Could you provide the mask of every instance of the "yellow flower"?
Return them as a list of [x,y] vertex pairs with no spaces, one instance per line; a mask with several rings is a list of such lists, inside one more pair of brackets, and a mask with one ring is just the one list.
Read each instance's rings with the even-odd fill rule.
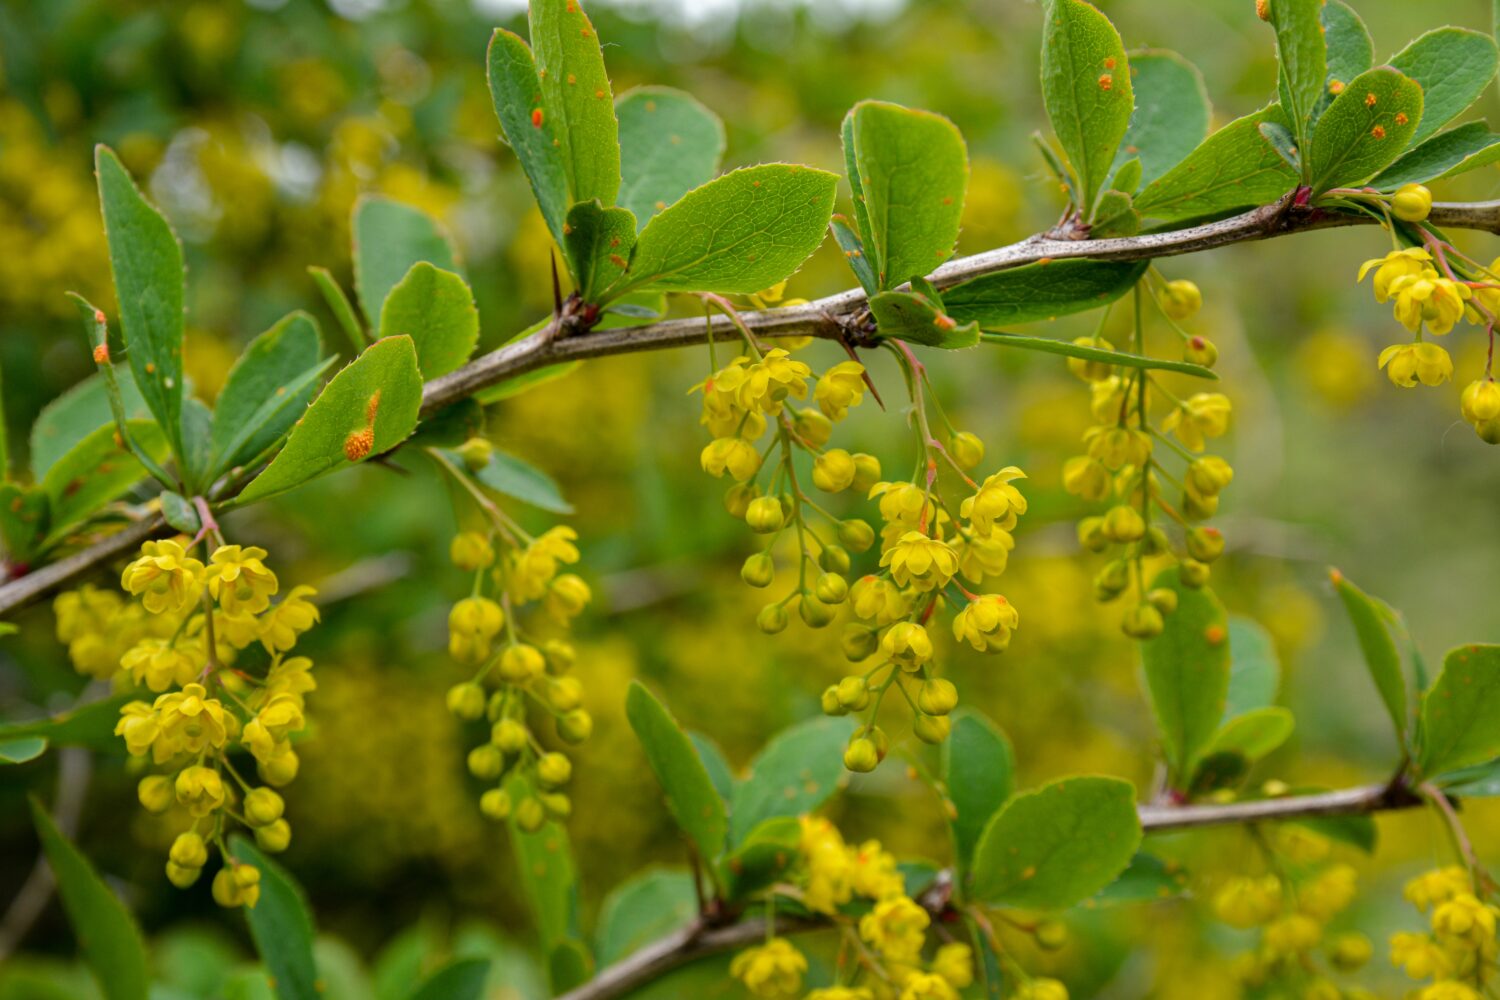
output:
[[1440,385],[1451,377],[1453,369],[1452,361],[1447,351],[1439,345],[1423,342],[1416,342],[1408,344],[1390,345],[1379,354],[1378,366],[1385,369],[1391,382],[1402,387],[1414,387],[1419,380],[1423,385],[1434,386]]
[[1327,867],[1305,885],[1299,895],[1299,904],[1303,912],[1319,920],[1326,922],[1349,905],[1355,897],[1357,886],[1357,873],[1352,866],[1345,864],[1336,864]]
[[579,561],[580,555],[575,543],[578,536],[575,530],[565,525],[557,525],[539,536],[515,555],[508,583],[516,599],[523,601],[536,600],[544,595],[560,564],[572,564]]
[[489,538],[479,532],[465,531],[455,535],[450,544],[450,559],[457,568],[466,572],[473,572],[490,566],[494,563],[495,553]]
[[1415,980],[1445,977],[1453,972],[1453,963],[1444,950],[1431,938],[1424,934],[1409,932],[1397,932],[1391,936],[1391,960],[1393,965],[1404,970],[1407,976]]
[[210,767],[195,765],[183,769],[178,775],[175,782],[175,793],[178,801],[196,817],[204,817],[222,807],[225,801],[225,789],[219,773]]
[[905,882],[897,866],[895,857],[883,849],[878,841],[868,840],[850,853],[853,870],[851,881],[854,892],[861,896],[878,901],[900,896],[904,893]]
[[262,562],[268,552],[258,547],[242,547],[238,545],[228,545],[219,547],[213,554],[206,575],[210,593],[229,614],[245,611],[254,614],[264,611],[278,588],[277,578]]
[[819,378],[814,388],[814,397],[821,411],[833,421],[842,420],[850,407],[856,406],[861,402],[865,388],[864,377],[865,367],[857,361],[849,360],[834,365]]
[[709,443],[700,454],[700,464],[704,471],[720,479],[727,471],[737,482],[745,482],[755,475],[760,466],[760,454],[753,444],[739,438],[720,437]]
[[967,641],[975,649],[982,652],[999,652],[1008,648],[1013,630],[1018,626],[1019,618],[1017,610],[1001,594],[982,595],[967,605],[955,617],[952,624],[954,636],[960,641]]
[[132,701],[121,707],[121,717],[114,730],[114,734],[124,738],[128,752],[133,756],[142,756],[153,748],[160,735],[160,724],[152,707],[143,701]]
[[1356,281],[1362,281],[1372,268],[1376,268],[1373,286],[1376,302],[1384,303],[1390,298],[1392,285],[1398,278],[1420,275],[1432,259],[1431,253],[1421,247],[1389,252],[1385,257],[1366,260],[1361,266]]
[[159,639],[145,639],[130,649],[121,659],[120,666],[130,672],[133,681],[138,685],[144,685],[152,691],[159,693],[174,685],[180,686],[190,683],[199,672],[199,664],[185,653],[172,647],[168,641]]
[[275,694],[244,727],[241,741],[261,763],[265,763],[282,754],[288,747],[287,741],[290,734],[301,731],[305,727],[301,698],[291,694]]
[[1417,1000],[1482,1000],[1482,994],[1472,987],[1456,980],[1446,980],[1429,984],[1417,994]]
[[1140,430],[1116,425],[1090,427],[1083,436],[1088,456],[1099,460],[1108,470],[1117,470],[1125,466],[1142,466],[1150,456],[1152,449],[1151,439]]
[[316,594],[316,590],[310,586],[300,585],[294,587],[282,601],[269,611],[262,620],[261,640],[267,650],[273,654],[290,650],[295,644],[299,634],[311,628],[321,618],[317,607],[308,599]]
[[457,602],[449,612],[449,653],[462,663],[475,664],[480,663],[490,654],[492,641],[504,626],[505,616],[499,604],[491,599],[482,597],[470,597]]
[[1069,995],[1065,985],[1061,982],[1050,978],[1040,977],[1032,979],[1019,987],[1013,995],[1013,1000],[1068,1000]]
[[1408,881],[1404,887],[1403,894],[1407,901],[1424,913],[1434,906],[1447,901],[1457,895],[1470,891],[1471,885],[1468,874],[1462,866],[1452,865],[1426,872]]
[[931,966],[933,971],[942,976],[949,984],[959,989],[967,988],[973,981],[973,960],[972,951],[968,945],[961,942],[951,942],[940,947],[934,957]]
[[852,868],[849,853],[840,835],[827,819],[805,816],[800,818],[801,830],[799,849],[805,861],[806,877],[804,901],[809,908],[817,912],[833,913],[836,908],[850,899]]
[[869,989],[865,987],[834,986],[816,989],[808,994],[806,1000],[873,1000],[873,995]]
[[121,586],[127,592],[141,596],[143,605],[153,614],[181,612],[197,599],[204,579],[205,568],[200,560],[188,556],[183,546],[174,539],[143,542],[140,557],[128,565],[122,573]]
[[1111,478],[1107,469],[1098,459],[1087,455],[1070,457],[1064,464],[1062,472],[1062,480],[1065,490],[1070,494],[1092,502],[1103,500],[1110,492]]
[[1436,271],[1429,268],[1416,275],[1403,275],[1392,282],[1389,291],[1395,302],[1393,309],[1395,318],[1414,334],[1425,322],[1429,331],[1437,335],[1447,334],[1464,315],[1467,303],[1474,295],[1469,287],[1438,275]]
[[1027,511],[1027,500],[1011,482],[1026,476],[1018,467],[1009,466],[987,477],[974,495],[965,499],[961,505],[960,516],[967,519],[978,536],[987,537],[997,528],[1009,532],[1015,527],[1018,517]]
[[883,519],[890,525],[915,526],[931,518],[936,509],[936,505],[927,491],[913,483],[905,482],[878,482],[869,490],[868,499],[880,498],[878,506]]
[[1219,393],[1197,393],[1171,411],[1163,421],[1163,430],[1170,433],[1175,431],[1177,437],[1185,446],[1194,451],[1201,451],[1205,445],[1205,438],[1222,436],[1227,430],[1232,407],[1228,398]]
[[946,979],[937,974],[916,972],[905,981],[898,1000],[958,1000],[958,994]]
[[907,896],[898,896],[877,902],[873,910],[859,920],[859,933],[864,940],[875,948],[887,959],[894,962],[915,962],[920,953],[925,939],[925,932],[930,923],[928,912]]
[[1322,928],[1318,921],[1303,914],[1288,914],[1267,925],[1263,934],[1263,942],[1266,949],[1276,955],[1286,956],[1306,952],[1317,946],[1322,937]]
[[1470,892],[1463,892],[1436,906],[1431,917],[1434,932],[1446,943],[1458,944],[1476,949],[1494,941],[1496,929],[1496,909],[1483,902]]
[[579,576],[570,573],[559,576],[551,582],[544,598],[544,607],[548,615],[559,624],[566,625],[575,617],[582,612],[592,598],[591,590],[586,582]]
[[1470,383],[1462,392],[1460,401],[1461,413],[1465,420],[1475,425],[1500,418],[1500,386],[1490,377]]
[[1281,881],[1274,874],[1260,877],[1240,877],[1232,878],[1222,886],[1214,897],[1213,905],[1217,918],[1231,926],[1243,929],[1263,924],[1272,919],[1280,911],[1282,890]]
[[197,753],[207,748],[222,748],[226,742],[232,717],[227,716],[219,699],[208,698],[205,687],[197,682],[184,685],[181,691],[163,695],[156,700],[154,707],[161,729],[163,740],[172,744],[177,752]]
[[867,575],[854,582],[849,591],[849,603],[856,617],[883,625],[905,617],[910,612],[910,602],[900,589],[888,580],[872,575]]
[[1233,469],[1225,460],[1217,456],[1205,456],[1191,462],[1188,466],[1184,480],[1187,492],[1192,497],[1199,502],[1216,497],[1229,485],[1233,478]]
[[741,981],[752,995],[763,1000],[789,1000],[801,991],[803,973],[807,970],[807,959],[785,939],[777,937],[759,947],[749,949],[736,955],[730,966],[730,974]]
[[958,555],[948,542],[926,536],[921,531],[906,531],[895,545],[883,554],[880,565],[890,569],[892,578],[899,586],[910,586],[922,591],[930,591],[945,586],[958,570]]
[[887,657],[901,664],[905,669],[914,670],[931,658],[933,651],[931,640],[925,627],[915,622],[901,621],[888,628],[880,640],[880,650]]
[[983,585],[985,581],[1002,575],[1006,569],[1009,554],[1015,545],[1013,536],[1007,531],[994,529],[990,535],[981,537],[976,533],[967,533],[954,540],[953,544],[959,556],[960,573],[974,585]]
[[302,704],[302,695],[316,689],[317,685],[311,674],[312,662],[308,657],[296,657],[291,659],[275,661],[269,671],[266,680],[264,689],[269,700],[279,695],[284,695],[295,700],[298,704]]
[[254,909],[260,894],[260,873],[258,869],[248,864],[232,861],[229,865],[221,869],[216,875],[212,885],[212,896],[219,905],[229,909],[243,905]]

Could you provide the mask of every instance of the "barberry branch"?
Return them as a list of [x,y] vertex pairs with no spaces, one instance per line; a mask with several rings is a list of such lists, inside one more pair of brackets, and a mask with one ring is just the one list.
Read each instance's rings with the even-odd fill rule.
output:
[[[1322,229],[1375,224],[1371,216],[1296,203],[1295,191],[1281,200],[1226,219],[1170,231],[1099,240],[1069,240],[1037,235],[1010,245],[949,261],[931,277],[940,289],[983,275],[1043,261],[1064,259],[1135,260],[1196,253],[1234,244]],[[425,385],[421,413],[424,418],[492,386],[540,368],[611,355],[738,339],[742,334],[727,316],[667,320],[639,326],[577,332],[576,318],[564,308],[540,331],[505,345]],[[143,541],[169,530],[159,515],[137,523],[78,552],[0,586],[0,616],[8,615],[132,550]],[[813,336],[850,344],[850,334],[868,304],[865,294],[857,288],[797,306],[737,313],[740,322],[757,338]],[[1434,203],[1428,220],[1436,226],[1477,230],[1500,235],[1500,200],[1469,203]]]
[[[1138,811],[1144,831],[1153,833],[1238,823],[1352,815],[1366,815],[1421,806],[1425,799],[1402,782],[1388,782],[1322,793],[1214,805],[1140,806]],[[560,996],[557,1000],[611,1000],[694,960],[762,942],[766,938],[766,919],[756,918],[725,926],[715,926],[703,916],[599,972],[593,979]],[[830,929],[834,925],[823,919],[778,917],[774,929],[778,935]]]

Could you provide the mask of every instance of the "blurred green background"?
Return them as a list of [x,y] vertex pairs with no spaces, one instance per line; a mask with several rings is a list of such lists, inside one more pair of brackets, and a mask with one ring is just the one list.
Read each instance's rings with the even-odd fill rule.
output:
[[[348,214],[356,194],[378,190],[440,215],[454,232],[481,309],[484,348],[497,346],[550,308],[548,236],[515,160],[497,139],[482,60],[492,26],[525,27],[515,4],[458,0],[3,0],[0,16],[0,368],[14,452],[40,407],[92,369],[66,290],[114,309],[91,168],[93,143],[111,143],[173,222],[186,247],[189,270],[189,370],[200,393],[212,397],[240,346],[291,308],[313,310],[331,347],[347,349],[305,270],[326,265],[349,286]],[[1457,391],[1480,371],[1484,339],[1467,327],[1447,338],[1459,371],[1442,389],[1396,390],[1374,368],[1377,351],[1405,334],[1353,279],[1360,260],[1383,253],[1385,236],[1363,228],[1244,246],[1158,266],[1202,285],[1207,303],[1193,327],[1216,341],[1236,426],[1221,450],[1237,469],[1219,521],[1232,550],[1214,576],[1226,603],[1270,629],[1286,661],[1283,700],[1298,712],[1299,734],[1263,776],[1332,786],[1383,778],[1395,752],[1325,574],[1330,565],[1405,611],[1429,661],[1460,641],[1499,641],[1500,457],[1457,418]],[[445,606],[467,589],[445,556],[456,521],[443,486],[414,460],[412,477],[364,467],[229,519],[234,539],[267,546],[283,579],[324,591],[324,624],[302,641],[319,677],[303,774],[288,792],[296,837],[285,861],[307,888],[322,927],[347,945],[346,962],[433,963],[449,947],[501,948],[516,997],[537,987],[511,945],[530,942],[503,833],[480,818],[463,760],[470,739],[444,711],[442,694],[458,673],[445,654]],[[589,915],[613,884],[649,863],[679,863],[683,853],[621,712],[629,679],[648,678],[689,726],[713,734],[740,765],[778,728],[816,713],[816,694],[844,671],[835,635],[796,628],[769,640],[751,627],[757,603],[736,574],[753,541],[718,505],[722,485],[699,472],[697,403],[684,395],[708,364],[703,349],[604,360],[497,407],[490,424],[497,442],[554,474],[572,500],[596,605],[581,621],[580,674],[598,725],[580,760],[573,829]],[[653,82],[689,89],[726,120],[729,166],[784,158],[841,171],[837,123],[856,99],[884,98],[949,114],[968,137],[973,171],[960,250],[973,253],[1047,227],[1062,207],[1027,138],[1045,125],[1037,83],[1040,8],[1024,0],[835,2],[593,2],[616,92]],[[1084,509],[1060,490],[1059,469],[1088,423],[1087,391],[1052,360],[982,351],[929,359],[948,412],[987,443],[986,467],[1021,464],[1032,503],[1002,588],[1023,621],[1011,651],[988,661],[953,648],[946,657],[964,700],[995,717],[1014,740],[1024,783],[1085,770],[1151,780],[1151,722],[1115,608],[1096,608],[1071,526]],[[167,832],[137,808],[124,758],[98,757],[82,813],[79,842],[129,897],[173,976],[200,975],[203,956],[249,954],[241,920],[214,908],[205,885],[179,893],[160,876]],[[1073,945],[1049,962],[1085,996],[1232,996],[1223,960],[1245,944],[1190,899],[1139,914],[1081,916]],[[1113,0],[1101,4],[1132,47],[1176,48],[1202,67],[1218,124],[1259,107],[1275,91],[1272,39],[1248,0]],[[855,782],[833,809],[850,837],[880,836],[904,854],[946,859],[937,802],[896,767]],[[0,652],[0,718],[18,718],[63,706],[81,688],[40,606]],[[1400,921],[1399,880],[1446,855],[1442,831],[1424,815],[1381,819],[1382,844],[1348,924],[1378,935]],[[0,773],[0,908],[16,893],[36,853],[23,795],[54,795],[57,757]],[[1382,56],[1441,22],[1488,29],[1485,0],[1358,3]],[[74,941],[55,906],[32,929],[0,975],[0,998],[46,996],[29,976],[70,964]],[[905,466],[898,416],[866,404],[840,433],[894,467]],[[1244,834],[1226,830],[1176,844],[1206,886],[1242,851]],[[812,298],[853,284],[831,242],[792,280],[787,294]],[[1482,853],[1500,863],[1500,810],[1481,802],[1468,809]],[[1488,169],[1438,187],[1439,199],[1493,198],[1500,176]],[[1463,235],[1459,245],[1483,261],[1500,251],[1493,238]],[[1091,330],[1091,316],[1044,331],[1069,338]],[[877,359],[872,374],[893,395],[899,379]],[[837,360],[828,345],[812,346],[815,367]],[[1379,959],[1366,981],[1391,984]],[[528,527],[552,520],[522,507]],[[1493,92],[1477,111],[1496,118]]]

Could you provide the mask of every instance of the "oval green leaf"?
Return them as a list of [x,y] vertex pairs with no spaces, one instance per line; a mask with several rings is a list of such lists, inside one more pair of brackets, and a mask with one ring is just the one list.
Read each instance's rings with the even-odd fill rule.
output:
[[1151,184],[1134,199],[1134,206],[1143,216],[1169,220],[1215,215],[1236,208],[1272,203],[1296,185],[1298,178],[1258,129],[1264,121],[1287,127],[1288,121],[1278,105],[1274,105],[1238,119],[1218,130],[1180,163]]
[[479,337],[479,315],[469,286],[459,274],[419,260],[386,297],[380,316],[379,330],[381,338],[402,335],[411,337],[417,353],[418,368],[423,377],[430,380],[460,367],[471,355]]
[[517,35],[504,29],[496,29],[488,49],[487,72],[493,106],[504,136],[527,176],[539,208],[558,246],[563,245],[565,215],[570,204],[568,180],[561,150],[561,140],[556,138],[558,123],[546,114],[532,49]]
[[1354,629],[1367,669],[1395,727],[1398,742],[1404,745],[1407,739],[1409,716],[1408,708],[1409,688],[1396,641],[1397,613],[1382,601],[1367,594],[1334,569],[1329,575]]
[[579,0],[533,0],[529,5],[530,34],[545,115],[554,121],[553,138],[558,144],[571,203],[599,200],[604,206],[614,206],[621,182],[620,148],[613,96],[598,35]]
[[1415,81],[1420,87],[1423,95],[1422,118],[1410,140],[1412,146],[1422,142],[1472,105],[1494,77],[1500,57],[1494,39],[1480,32],[1451,26],[1438,28],[1421,35],[1389,60],[1390,66]]
[[378,326],[386,297],[417,262],[424,261],[448,271],[459,271],[456,253],[448,237],[438,222],[421,209],[381,196],[363,195],[355,202],[352,218],[353,252],[355,288],[365,318],[372,327]]
[[977,277],[944,290],[943,302],[948,314],[960,323],[976,322],[986,328],[1050,319],[1107,305],[1134,287],[1148,265],[1147,261],[1122,261],[1061,260],[1016,267]]
[[967,871],[976,845],[989,820],[1011,796],[1013,782],[1014,757],[1010,741],[995,724],[976,710],[962,709],[953,715],[951,733],[941,748],[941,771],[948,798],[955,808],[949,824],[954,846],[955,865],[961,874]]
[[760,823],[774,817],[793,817],[814,811],[839,788],[845,776],[841,754],[852,730],[851,719],[826,717],[809,720],[785,729],[770,740],[751,764],[747,774],[736,788],[730,812],[731,829],[730,844],[737,845]]
[[695,845],[700,858],[710,861],[723,850],[728,827],[725,806],[689,737],[658,699],[636,680],[630,685],[626,701],[626,715],[665,794],[668,807],[679,827]]
[[726,142],[723,124],[717,115],[688,93],[668,87],[648,86],[634,88],[617,98],[615,111],[618,121],[622,179],[617,203],[634,214],[638,227],[646,224],[650,217],[680,199],[687,192],[711,180],[718,173]]
[[[215,404],[212,434],[214,471],[221,472],[264,451],[285,435],[311,400],[316,388],[311,384],[298,384],[305,372],[318,367],[322,340],[315,320],[304,311],[290,313],[252,341],[233,366]],[[266,412],[267,402],[281,402]]]
[[1192,63],[1177,53],[1167,50],[1143,50],[1129,54],[1135,107],[1115,164],[1117,176],[1125,161],[1139,159],[1141,176],[1126,191],[1134,191],[1139,183],[1150,183],[1183,160],[1208,137],[1210,124],[1211,104],[1202,75]]
[[1410,142],[1423,115],[1424,101],[1421,85],[1391,67],[1381,67],[1360,75],[1348,84],[1319,119],[1310,141],[1311,151],[1306,157],[1310,184],[1315,194],[1337,187],[1362,184],[1396,159]]
[[1500,756],[1500,646],[1474,644],[1453,649],[1445,656],[1443,668],[1422,701],[1423,743],[1419,767],[1423,775],[1433,776],[1487,762]]
[[230,838],[232,852],[240,862],[252,865],[261,872],[260,896],[255,906],[243,908],[258,953],[270,974],[277,997],[281,1000],[319,1000],[322,994],[313,949],[315,930],[309,905],[302,889],[281,866],[270,860],[251,842],[239,834]]
[[1084,0],[1046,0],[1042,56],[1042,88],[1045,107],[1053,129],[1078,179],[1082,203],[1079,207],[1086,216],[1092,208],[1095,194],[1101,189],[1128,128],[1134,106],[1131,71],[1119,34],[1105,15]]
[[1147,689],[1174,787],[1179,788],[1190,778],[1191,764],[1210,742],[1224,714],[1230,673],[1230,649],[1227,614],[1210,589],[1184,587],[1175,568],[1159,574],[1152,586],[1175,591],[1179,603],[1175,611],[1167,616],[1163,633],[1140,644]]

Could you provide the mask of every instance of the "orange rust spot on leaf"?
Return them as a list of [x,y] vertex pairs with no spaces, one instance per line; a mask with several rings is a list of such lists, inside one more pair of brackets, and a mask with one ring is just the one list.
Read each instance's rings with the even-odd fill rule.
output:
[[344,453],[349,462],[357,462],[368,456],[373,447],[374,439],[373,429],[367,427],[350,433],[344,443]]
[[109,350],[107,344],[101,343],[93,349],[92,356],[95,363],[100,365],[107,364],[110,359]]
[[539,128],[543,126],[544,116],[543,108],[534,108],[531,114],[531,121],[533,126]]
[[938,329],[946,331],[951,330],[956,326],[956,321],[944,314],[938,314],[933,321],[934,324]]
[[569,73],[567,77],[567,83],[570,85],[576,85],[577,79],[575,74]]
[[1395,117],[1395,123],[1399,125],[1406,125],[1409,121],[1408,116],[1403,112],[1399,112]]
[[617,254],[610,254],[608,260],[617,267],[624,269],[627,267],[627,261],[621,256]]
[[1335,79],[1329,82],[1328,89],[1331,94],[1337,95],[1343,92],[1345,88],[1345,82]]
[[1386,138],[1386,130],[1380,125],[1375,125],[1372,129],[1370,135],[1377,140]]
[[1212,646],[1217,646],[1223,643],[1227,637],[1227,633],[1223,626],[1217,625],[1212,625],[1205,629],[1204,636],[1205,640]]
[[372,426],[375,422],[376,416],[381,399],[381,389],[376,389],[369,399],[366,410],[366,423]]
[[1113,84],[1112,73],[1104,73],[1098,79],[1098,85],[1101,90],[1110,91]]
[[1378,101],[1377,95],[1372,92],[1367,92],[1364,102],[1367,107],[1374,107]]
[[1112,70],[1116,67],[1117,63],[1116,59],[1112,56],[1106,58],[1103,64],[1106,69]]

